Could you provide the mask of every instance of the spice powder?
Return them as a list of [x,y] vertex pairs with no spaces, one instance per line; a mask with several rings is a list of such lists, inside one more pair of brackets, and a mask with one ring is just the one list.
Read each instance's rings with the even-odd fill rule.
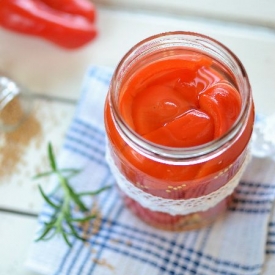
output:
[[[34,114],[34,112],[32,112],[12,131],[4,131],[0,132],[0,173],[0,178],[4,178],[4,177],[14,173],[18,165],[22,159],[24,152],[31,141],[33,139],[41,136],[41,126]],[[0,117],[0,122],[4,125],[15,125],[21,120],[24,115],[24,111],[18,98],[15,98],[1,110]]]

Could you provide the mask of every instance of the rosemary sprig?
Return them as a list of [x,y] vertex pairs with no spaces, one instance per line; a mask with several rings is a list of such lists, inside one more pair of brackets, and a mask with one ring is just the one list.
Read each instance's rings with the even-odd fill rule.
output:
[[[82,238],[78,233],[75,227],[75,223],[83,223],[91,220],[96,218],[96,214],[90,215],[88,213],[88,209],[82,200],[83,196],[95,196],[106,190],[112,186],[106,186],[97,190],[88,192],[84,192],[76,193],[75,191],[69,183],[69,179],[82,171],[78,169],[59,169],[57,165],[56,160],[51,143],[48,143],[48,156],[51,170],[43,173],[41,173],[35,176],[34,179],[38,179],[52,175],[56,176],[58,181],[58,186],[62,193],[61,196],[62,199],[57,202],[55,202],[45,193],[40,185],[38,187],[41,195],[48,205],[54,209],[54,212],[49,222],[45,222],[42,230],[40,235],[35,241],[46,240],[52,239],[51,238],[56,235],[61,235],[66,243],[71,247],[72,245],[69,240],[69,236],[73,236],[80,240],[86,241],[86,239]],[[84,216],[81,218],[77,218],[73,217],[72,208],[73,210],[74,206],[77,206]]]

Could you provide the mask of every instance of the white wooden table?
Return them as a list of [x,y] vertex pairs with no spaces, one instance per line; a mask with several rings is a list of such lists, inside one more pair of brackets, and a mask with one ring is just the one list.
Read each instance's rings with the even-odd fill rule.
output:
[[35,96],[34,104],[35,110],[35,116],[40,126],[40,133],[33,137],[29,144],[25,146],[20,159],[12,171],[0,177],[0,275],[35,275],[23,266],[28,253],[29,246],[33,238],[36,226],[36,219],[42,205],[42,200],[38,192],[37,183],[30,179],[45,167],[46,145],[50,140],[58,152],[62,144],[66,130],[71,120],[81,89],[81,85],[84,73],[90,64],[103,65],[114,67],[129,48],[142,39],[150,35],[166,31],[181,30],[201,32],[219,40],[233,50],[239,57],[245,66],[249,74],[253,90],[257,112],[267,114],[275,113],[275,2],[271,0],[242,0],[226,1],[202,0],[184,1],[136,0],[131,1],[121,0],[97,0],[99,35],[95,41],[81,49],[73,51],[67,51],[42,40],[12,33],[0,28],[0,71],[6,72],[33,92]]

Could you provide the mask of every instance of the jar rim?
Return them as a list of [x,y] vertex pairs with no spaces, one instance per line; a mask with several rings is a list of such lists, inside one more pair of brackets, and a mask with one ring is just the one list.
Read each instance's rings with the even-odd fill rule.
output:
[[[166,32],[154,35],[144,39],[132,47],[124,56],[118,65],[113,75],[109,91],[109,101],[112,112],[112,116],[116,125],[119,133],[127,143],[140,153],[145,156],[154,160],[169,163],[175,163],[182,164],[182,162],[187,163],[198,163],[201,159],[205,160],[210,159],[226,150],[230,146],[230,142],[238,137],[243,130],[243,126],[248,119],[249,111],[252,105],[251,88],[245,68],[239,59],[230,49],[220,42],[206,35],[194,32],[180,31]],[[182,38],[189,39],[193,39],[192,42],[196,42],[205,50],[203,47],[211,47],[220,51],[232,62],[237,69],[243,85],[242,90],[246,90],[246,94],[242,101],[242,107],[239,115],[232,127],[224,134],[220,137],[209,142],[197,146],[185,147],[171,147],[157,144],[147,140],[133,130],[119,114],[118,105],[117,107],[114,91],[119,90],[119,79],[121,72],[125,74],[135,59],[131,59],[137,54],[146,56],[145,49],[149,50],[157,43],[169,43],[167,42],[179,43]],[[227,65],[221,62],[228,69]]]

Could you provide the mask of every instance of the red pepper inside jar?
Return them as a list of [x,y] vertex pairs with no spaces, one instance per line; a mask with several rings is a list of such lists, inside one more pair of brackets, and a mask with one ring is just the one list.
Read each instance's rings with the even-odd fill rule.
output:
[[241,62],[228,48],[211,38],[200,34],[187,32],[171,32],[150,37],[137,44],[124,56],[113,75],[105,107],[105,123],[108,140],[107,159],[126,205],[143,221],[155,227],[170,230],[186,230],[200,227],[213,221],[224,213],[228,206],[249,158],[248,145],[252,132],[254,120],[254,108],[248,76]]

